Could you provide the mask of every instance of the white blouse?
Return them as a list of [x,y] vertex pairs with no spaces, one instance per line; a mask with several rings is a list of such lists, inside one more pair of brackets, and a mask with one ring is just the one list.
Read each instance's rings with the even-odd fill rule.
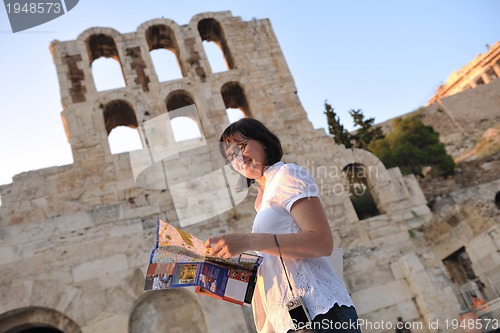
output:
[[[313,179],[306,169],[293,164],[286,164],[278,162],[267,169],[264,173],[266,183],[261,204],[257,209],[257,214],[254,220],[252,233],[263,233],[282,234],[297,233],[301,231],[290,213],[293,203],[302,198],[313,197],[319,197],[318,188]],[[352,300],[343,284],[333,269],[327,257],[303,259],[283,258],[295,296],[302,296],[311,318],[327,312],[336,304],[340,305],[353,306]],[[293,298],[279,257],[262,253],[258,254],[265,257],[258,271],[257,284],[252,303],[255,323],[258,333],[285,333],[294,327],[286,306],[287,301]]]

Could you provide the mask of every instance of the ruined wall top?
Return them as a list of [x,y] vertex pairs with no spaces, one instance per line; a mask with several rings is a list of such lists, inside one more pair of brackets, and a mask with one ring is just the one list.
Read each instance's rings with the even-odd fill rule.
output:
[[500,42],[497,42],[489,47],[487,52],[480,54],[464,66],[459,70],[453,72],[443,85],[438,88],[436,92],[429,100],[426,105],[430,105],[439,99],[446,97],[477,86],[483,84],[487,84],[500,77]]

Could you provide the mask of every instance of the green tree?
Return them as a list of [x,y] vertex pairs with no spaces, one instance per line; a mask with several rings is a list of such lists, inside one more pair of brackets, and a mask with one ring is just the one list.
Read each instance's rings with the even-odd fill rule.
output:
[[365,119],[361,109],[351,109],[349,113],[353,119],[355,130],[351,133],[345,129],[343,125],[342,125],[338,116],[331,105],[325,101],[325,109],[324,114],[326,115],[329,129],[329,133],[333,136],[334,140],[337,144],[342,144],[347,148],[356,148],[367,149],[369,143],[372,141],[383,138],[384,136],[382,129],[378,126],[374,126],[375,118]]
[[374,126],[375,118],[369,118],[365,120],[361,109],[356,109],[358,110],[351,109],[349,113],[353,119],[355,128],[355,132],[351,135],[351,139],[354,147],[363,149],[367,149],[370,142],[383,138],[384,134],[380,126]]
[[340,122],[339,118],[335,112],[333,107],[325,101],[324,103],[325,107],[324,115],[326,115],[328,124],[329,133],[333,136],[335,143],[339,144],[343,144],[347,148],[351,148],[352,146],[351,140],[351,136],[347,130],[343,126]]
[[444,146],[439,139],[439,134],[430,126],[424,125],[420,119],[413,117],[395,118],[391,131],[384,138],[369,142],[368,149],[378,157],[379,157],[387,168],[398,166],[404,174],[412,173],[416,175],[423,176],[423,167],[431,167],[431,174],[436,175],[449,175],[453,173],[455,165],[454,161],[447,153]]

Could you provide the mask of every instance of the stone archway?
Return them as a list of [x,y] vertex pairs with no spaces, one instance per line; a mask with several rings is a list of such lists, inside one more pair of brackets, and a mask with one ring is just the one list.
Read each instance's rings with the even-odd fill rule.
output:
[[203,311],[198,303],[186,291],[170,289],[169,290],[153,291],[146,293],[146,296],[139,301],[131,314],[129,324],[129,333],[153,333],[162,332],[179,333],[184,332],[197,333],[208,332],[207,325],[204,316]]
[[35,325],[37,326],[31,326],[28,328],[15,328],[5,333],[65,333],[55,328],[45,326],[41,326]]
[[81,331],[77,324],[65,315],[57,311],[51,309],[39,307],[29,307],[12,310],[4,313],[0,315],[0,332],[11,333],[81,333]]

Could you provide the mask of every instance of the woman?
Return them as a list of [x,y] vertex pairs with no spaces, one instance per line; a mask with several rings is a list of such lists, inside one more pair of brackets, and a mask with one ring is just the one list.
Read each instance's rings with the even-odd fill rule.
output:
[[254,181],[258,183],[258,193],[255,203],[256,214],[253,224],[252,233],[232,233],[209,238],[206,242],[210,254],[227,258],[251,250],[258,251],[264,258],[258,272],[257,285],[252,303],[255,323],[258,332],[288,333],[297,328],[297,321],[291,318],[286,304],[296,296],[301,296],[313,322],[303,324],[304,332],[360,332],[356,327],[357,315],[349,295],[342,283],[335,274],[327,258],[333,251],[333,238],[325,212],[320,201],[317,185],[306,170],[294,164],[284,164],[281,160],[283,153],[279,138],[271,132],[259,121],[249,118],[243,118],[232,124],[221,135],[221,152],[234,169],[249,180],[249,184]]

